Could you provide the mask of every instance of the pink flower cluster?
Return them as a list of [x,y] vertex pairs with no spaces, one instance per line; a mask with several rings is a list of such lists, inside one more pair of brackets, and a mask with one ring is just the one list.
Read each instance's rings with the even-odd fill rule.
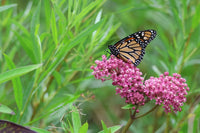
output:
[[107,60],[105,55],[102,56],[102,61],[96,61],[94,62],[98,65],[96,67],[92,66],[91,67],[94,71],[92,74],[94,75],[96,79],[100,79],[103,81],[104,81],[111,78],[113,82],[112,84],[115,86],[117,86],[116,90],[117,94],[119,94],[122,96],[120,97],[126,98],[126,103],[131,103],[134,105],[144,105],[145,103],[145,99],[143,89],[143,77],[141,77],[142,73],[140,72],[138,68],[137,68],[131,63],[126,63],[112,55],[111,54],[111,58]]
[[[111,55],[111,58],[107,60],[106,56],[104,54],[102,57],[102,61],[96,61],[94,62],[98,65],[96,67],[92,66],[91,67],[91,68],[96,79],[100,79],[103,81],[107,80],[112,79],[113,83],[112,84],[117,87],[116,88],[116,93],[120,95],[121,97],[126,99],[126,103],[136,105],[143,106],[148,100],[146,99],[150,99],[150,100],[154,99],[156,100],[156,104],[163,104],[165,109],[165,112],[169,112],[173,109],[170,107],[173,107],[174,112],[181,111],[180,105],[181,107],[185,101],[186,102],[185,94],[186,96],[188,91],[190,90],[185,82],[187,81],[178,74],[173,74],[173,77],[169,76],[168,77],[168,72],[166,72],[158,78],[152,77],[143,83],[143,77],[141,77],[142,74],[139,69],[135,67],[132,63],[128,63],[124,62],[120,59],[116,58],[115,56]],[[132,108],[135,109],[135,107]]]
[[185,101],[186,103],[186,99],[185,95],[187,95],[187,91],[189,91],[189,88],[185,82],[187,81],[183,78],[180,77],[182,76],[176,73],[173,74],[173,77],[167,75],[169,75],[168,71],[163,74],[165,75],[161,74],[159,78],[151,77],[149,78],[151,79],[146,80],[144,84],[145,84],[145,88],[144,91],[146,95],[146,96],[150,98],[150,100],[155,99],[157,104],[159,105],[161,104],[165,105],[162,107],[165,108],[165,112],[171,112],[172,108],[170,107],[173,107],[174,112],[181,111],[180,105],[181,107]]

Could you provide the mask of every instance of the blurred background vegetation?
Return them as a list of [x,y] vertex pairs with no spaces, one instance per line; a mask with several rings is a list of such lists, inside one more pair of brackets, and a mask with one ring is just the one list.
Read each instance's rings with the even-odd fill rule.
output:
[[[187,102],[182,108],[183,112],[173,113],[166,115],[161,107],[152,113],[135,121],[128,132],[151,132],[199,132],[199,123],[200,107],[199,109],[200,73],[200,36],[200,0],[182,0],[178,1],[170,0],[169,1],[163,0],[158,1],[154,0],[128,0],[124,1],[120,0],[0,0],[0,98],[0,119],[7,120],[26,126],[30,126],[34,130],[40,132],[44,132],[48,130],[51,132],[77,132],[81,124],[88,123],[88,132],[97,132],[102,130],[101,119],[107,127],[118,125],[125,125],[129,117],[129,112],[120,108],[125,105],[124,100],[117,95],[115,95],[115,89],[110,81],[102,82],[95,79],[91,74],[90,66],[93,65],[95,60],[100,59],[108,45],[113,44],[124,37],[140,30],[153,29],[157,31],[157,36],[148,46],[143,60],[139,66],[138,66],[147,79],[151,76],[157,76],[166,71],[170,73],[180,73],[187,81],[190,91],[187,97]],[[141,109],[141,114],[153,106],[153,102]],[[73,112],[79,112],[79,115]]]

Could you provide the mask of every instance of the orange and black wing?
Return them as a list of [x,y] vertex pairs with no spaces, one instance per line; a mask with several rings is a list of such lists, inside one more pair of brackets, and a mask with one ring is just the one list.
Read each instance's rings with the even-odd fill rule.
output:
[[139,64],[143,58],[143,57],[145,53],[145,48],[148,44],[150,41],[154,39],[156,35],[156,31],[154,30],[146,30],[144,31],[137,32],[135,33],[130,35],[123,39],[119,41],[114,45],[110,45],[108,46],[112,54],[121,59],[125,61],[131,60],[131,61],[135,66],[139,65]]

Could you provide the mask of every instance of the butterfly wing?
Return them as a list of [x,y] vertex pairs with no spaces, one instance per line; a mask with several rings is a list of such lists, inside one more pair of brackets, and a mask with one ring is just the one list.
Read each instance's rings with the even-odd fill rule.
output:
[[136,39],[132,40],[130,41],[132,42],[123,42],[120,46],[119,48],[118,46],[119,54],[118,53],[117,57],[125,61],[126,63],[128,60],[132,60],[130,61],[136,66],[140,63],[142,59],[145,52],[144,48],[141,45],[141,44],[136,41],[134,40]]
[[133,34],[132,35],[136,37],[138,39],[139,39],[141,45],[143,45],[144,49],[148,44],[149,42],[150,44],[150,40],[151,41],[155,38],[156,34],[156,31],[154,30],[146,30],[144,31],[140,31]]
[[[114,53],[115,56],[127,62],[128,60],[132,60],[131,61],[135,66],[139,65],[139,64],[143,58],[143,57],[145,53],[145,48],[148,44],[150,41],[154,39],[156,35],[156,31],[154,30],[146,30],[144,31],[140,31],[130,35],[123,39],[117,42],[113,47],[111,52],[113,54]],[[112,52],[112,51],[116,51],[114,52]],[[110,47],[109,49],[111,49]]]

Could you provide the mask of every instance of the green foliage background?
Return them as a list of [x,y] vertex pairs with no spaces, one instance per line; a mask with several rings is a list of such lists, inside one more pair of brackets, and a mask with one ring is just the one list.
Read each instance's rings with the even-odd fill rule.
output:
[[[183,112],[173,113],[166,115],[161,107],[154,112],[134,122],[129,131],[134,132],[199,132],[199,104],[200,54],[200,19],[199,15],[200,9],[200,1],[196,0],[183,0],[177,1],[171,0],[167,1],[163,0],[158,1],[152,0],[85,0],[1,0],[0,13],[0,119],[12,121],[21,125],[32,127],[33,130],[40,132],[74,132],[98,132],[103,129],[108,132],[107,127],[114,126],[111,132],[118,128],[116,125],[125,125],[129,117],[129,112],[120,108],[124,105],[124,100],[115,94],[115,89],[109,81],[103,83],[95,79],[91,74],[90,66],[94,64],[95,59],[101,60],[101,55],[105,54],[105,50],[109,44],[113,44],[122,38],[137,31],[149,29],[155,29],[157,32],[157,37],[148,46],[142,63],[138,66],[146,77],[157,76],[166,71],[170,73],[180,73],[187,81],[190,91],[187,97],[187,102],[182,108]],[[145,112],[153,106],[153,102],[141,109],[141,113]]]

